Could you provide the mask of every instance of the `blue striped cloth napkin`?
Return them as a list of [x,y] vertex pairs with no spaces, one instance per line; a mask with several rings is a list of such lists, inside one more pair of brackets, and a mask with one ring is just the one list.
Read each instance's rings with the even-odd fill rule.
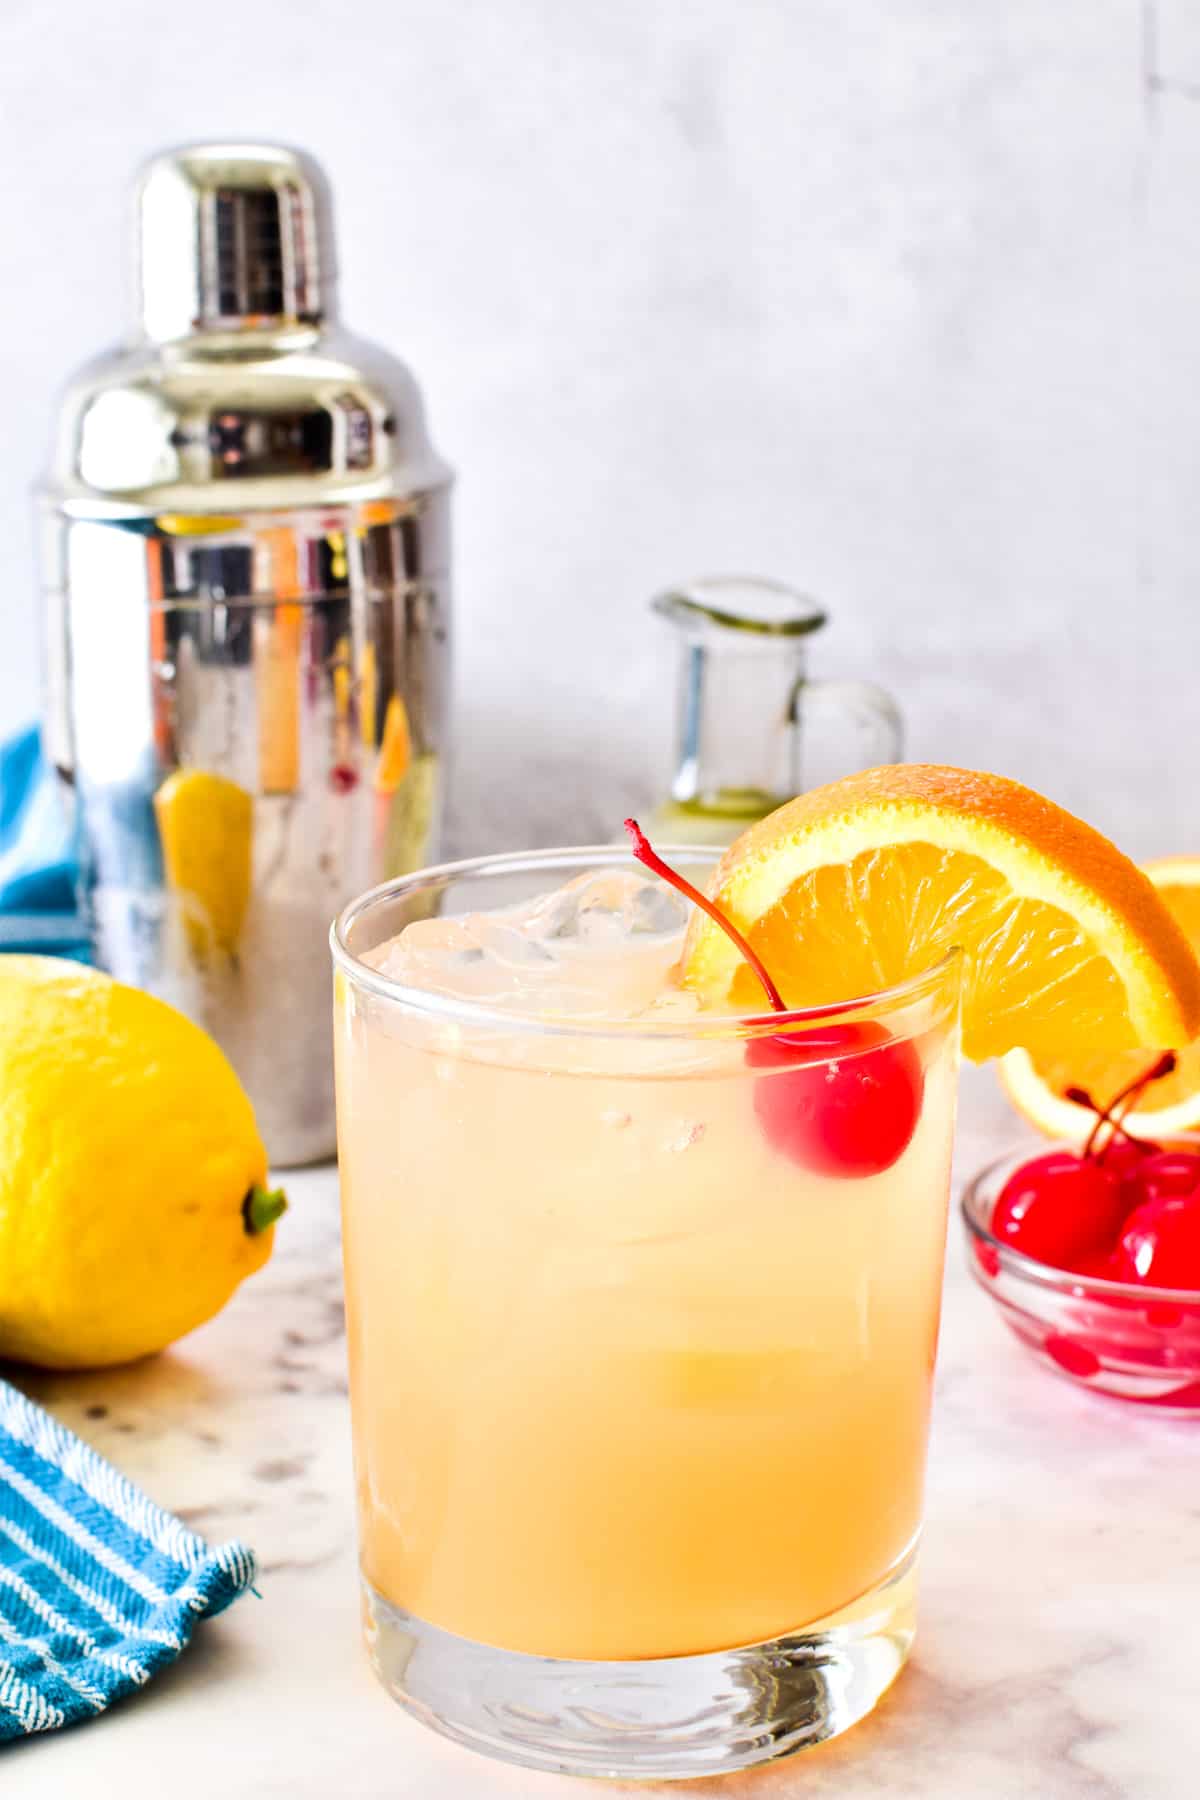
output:
[[90,1448],[9,1385],[0,1380],[0,1742],[86,1720],[141,1687],[185,1648],[197,1620],[219,1612],[253,1582],[253,1552],[236,1541],[214,1548],[152,1502]]
[[0,745],[0,949],[67,956],[79,960],[90,960],[86,929],[77,909],[75,886],[78,875],[71,826],[56,790],[55,779],[44,758],[36,728],[26,728]]

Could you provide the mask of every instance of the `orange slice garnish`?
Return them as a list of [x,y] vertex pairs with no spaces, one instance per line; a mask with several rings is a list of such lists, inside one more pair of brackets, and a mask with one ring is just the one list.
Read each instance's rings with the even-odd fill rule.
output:
[[[999,776],[926,765],[892,765],[853,776],[792,800],[739,837],[722,858],[708,891],[762,957],[790,1007],[832,1004],[880,991],[927,970],[955,945],[965,951],[964,1050],[980,1061],[1021,1045],[1038,1055],[1080,1048],[1127,1049],[1184,1045],[1200,1028],[1200,965],[1152,882],[1098,832],[1030,790]],[[754,1011],[762,1002],[756,979],[723,932],[699,912],[689,927],[681,968],[682,982],[714,1002]]]

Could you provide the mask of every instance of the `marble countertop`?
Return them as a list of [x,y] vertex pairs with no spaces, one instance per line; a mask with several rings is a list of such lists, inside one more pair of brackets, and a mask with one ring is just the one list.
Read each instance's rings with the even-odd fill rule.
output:
[[[844,1800],[1085,1800],[1195,1800],[1200,1751],[1200,1423],[1164,1420],[1081,1392],[1038,1367],[1010,1337],[965,1274],[960,1226],[953,1218],[922,1578],[921,1626],[914,1658],[876,1714],[837,1742],[753,1774],[686,1785],[689,1800],[839,1795]],[[281,1800],[567,1800],[590,1791],[577,1782],[497,1766],[441,1740],[405,1716],[376,1685],[359,1646],[335,1174],[329,1168],[291,1175],[292,1210],[271,1265],[214,1321],[164,1358],[112,1374],[30,1378],[27,1390],[207,1537],[245,1536],[261,1557],[260,1592],[199,1629],[193,1647],[143,1694],[86,1727],[11,1747],[4,1753],[3,1800],[60,1800],[64,1795]],[[964,1099],[958,1166],[968,1169],[1013,1141],[1013,1124],[985,1077],[971,1072]],[[613,1796],[669,1790],[613,1784]]]

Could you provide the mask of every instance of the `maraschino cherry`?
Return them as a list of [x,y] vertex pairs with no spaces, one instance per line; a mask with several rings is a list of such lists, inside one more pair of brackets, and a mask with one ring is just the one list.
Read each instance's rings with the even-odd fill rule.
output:
[[1038,1261],[1072,1270],[1111,1248],[1128,1208],[1119,1173],[1106,1167],[1098,1157],[1060,1148],[1030,1160],[1010,1175],[995,1204],[990,1227],[994,1236]]
[[1194,1187],[1183,1194],[1166,1194],[1143,1202],[1126,1220],[1112,1260],[1115,1278],[1158,1288],[1200,1290],[1200,1190]]
[[923,1088],[923,1067],[911,1042],[897,1040],[878,1022],[862,1021],[749,1039],[745,1051],[747,1065],[758,1068],[786,1068],[791,1072],[757,1082],[754,1095],[755,1110],[768,1141],[795,1160],[822,1173],[843,1176],[869,1176],[893,1166],[910,1143],[919,1117]]
[[1129,1181],[1136,1202],[1151,1202],[1187,1196],[1200,1189],[1200,1154],[1188,1150],[1167,1149],[1142,1157],[1130,1174]]
[[1035,1260],[1086,1275],[1116,1274],[1109,1261],[1126,1216],[1144,1195],[1141,1186],[1147,1170],[1161,1163],[1173,1166],[1175,1153],[1163,1153],[1158,1145],[1134,1137],[1121,1122],[1147,1086],[1172,1072],[1177,1063],[1169,1051],[1122,1089],[1106,1109],[1098,1106],[1084,1089],[1069,1088],[1065,1097],[1096,1112],[1096,1121],[1081,1153],[1066,1148],[1051,1151],[1022,1165],[1009,1177],[996,1202],[990,1224],[994,1235]]
[[[764,1133],[774,1148],[810,1170],[837,1177],[865,1177],[883,1172],[896,1162],[910,1143],[920,1115],[924,1077],[921,1061],[911,1042],[897,1040],[877,1021],[799,1025],[747,1041],[744,1055],[749,1068],[778,1071],[756,1082],[753,1105]],[[789,1010],[769,972],[743,935],[712,901],[661,860],[633,819],[625,820],[636,858],[706,913],[723,930],[757,976],[773,1011],[786,1016]]]

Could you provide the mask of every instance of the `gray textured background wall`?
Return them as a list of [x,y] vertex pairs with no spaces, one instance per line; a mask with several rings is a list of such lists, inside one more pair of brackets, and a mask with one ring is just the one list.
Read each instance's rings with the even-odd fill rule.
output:
[[875,674],[903,697],[913,755],[988,764],[1043,785],[1142,852],[1200,844],[1195,731],[1200,616],[1200,13],[1192,0],[856,0],[457,0],[296,0],[287,7],[235,0],[165,11],[151,0],[48,0],[0,19],[0,155],[9,264],[0,289],[9,413],[0,436],[0,730],[34,711],[36,626],[26,502],[59,378],[121,328],[124,187],[137,160],[164,141],[231,134],[277,136],[314,149],[336,183],[347,315],[409,358],[425,387],[438,440],[459,469],[459,845],[605,836],[663,772],[669,732],[668,651],[645,616],[645,597],[666,580],[712,567],[759,567],[811,587],[834,612],[818,671]]

